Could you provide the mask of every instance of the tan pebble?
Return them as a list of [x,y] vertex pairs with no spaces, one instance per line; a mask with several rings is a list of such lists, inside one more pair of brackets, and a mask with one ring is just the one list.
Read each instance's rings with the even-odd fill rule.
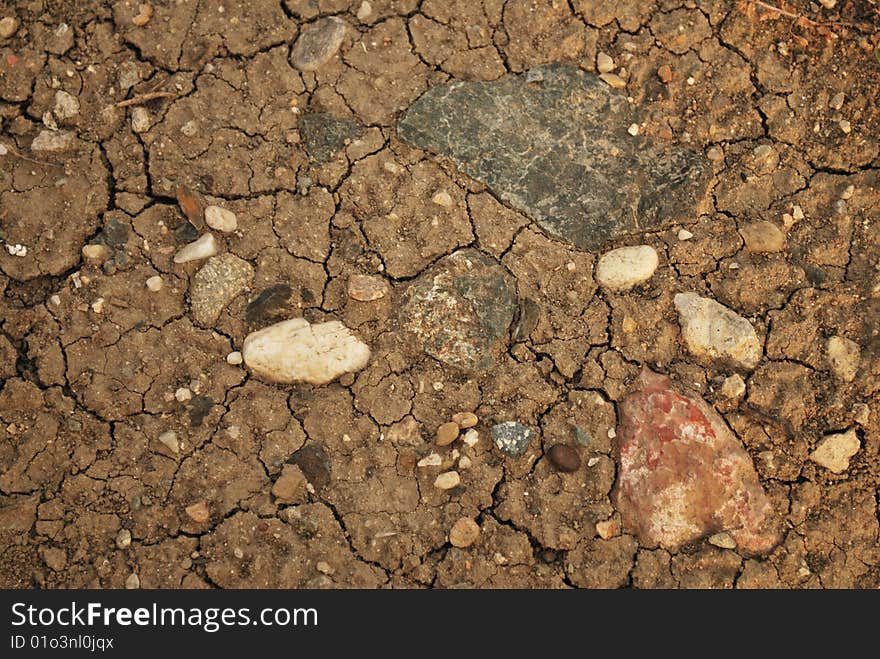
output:
[[186,514],[194,521],[198,523],[204,523],[208,521],[210,517],[210,511],[207,503],[203,500],[186,507],[185,510]]
[[618,526],[616,520],[606,520],[598,522],[595,526],[597,532],[602,539],[607,540],[613,537],[617,532]]
[[864,403],[857,403],[853,405],[852,410],[853,420],[860,425],[864,427],[868,425],[870,421],[870,409],[868,405]]
[[693,233],[685,229],[680,229],[677,234],[678,240],[682,241],[686,241],[691,239],[694,235]]
[[432,198],[432,202],[436,205],[447,208],[451,207],[453,205],[453,201],[451,195],[444,190],[443,190],[436,193]]
[[607,84],[613,88],[617,89],[621,89],[626,87],[626,81],[619,76],[613,73],[602,73],[599,77]]
[[241,559],[244,557],[244,553],[242,549],[238,547],[234,547],[233,554],[236,559]]
[[466,445],[472,447],[478,443],[479,437],[479,432],[472,428],[466,431],[464,436],[463,441]]
[[439,474],[434,481],[434,486],[439,489],[444,490],[452,489],[460,484],[460,476],[457,471],[447,471]]
[[636,137],[639,133],[639,128],[638,124],[634,123],[628,127],[627,132],[631,135]]
[[450,444],[456,440],[459,434],[459,425],[453,421],[442,424],[438,427],[435,443],[439,446],[445,446]]
[[238,365],[242,363],[243,359],[241,352],[235,351],[228,354],[226,358],[227,363],[231,365]]
[[458,467],[461,469],[467,469],[471,467],[472,463],[471,459],[467,456],[462,456],[458,462]]
[[372,14],[372,5],[368,0],[364,0],[361,4],[358,10],[356,15],[359,20],[364,21]]
[[175,390],[175,399],[180,402],[184,402],[192,399],[192,391],[188,388],[182,387]]
[[798,221],[804,219],[805,217],[804,211],[800,205],[794,205],[792,211],[792,216],[794,220]]
[[389,290],[389,286],[387,282],[380,277],[360,274],[354,274],[349,277],[348,284],[348,295],[353,299],[364,302],[374,301],[382,298],[386,296]]
[[754,253],[771,253],[781,251],[784,247],[785,241],[785,237],[781,230],[774,224],[768,221],[759,221],[754,223],[746,224],[740,229],[740,233],[744,241],[747,251]]
[[657,71],[658,78],[665,84],[667,84],[672,81],[673,77],[673,73],[672,68],[668,65],[664,64],[659,67]]
[[161,443],[175,454],[179,454],[180,446],[177,435],[173,430],[168,430],[159,435],[158,440]]
[[709,543],[717,547],[725,549],[736,549],[736,542],[727,532],[721,532],[713,535],[708,538]]
[[140,583],[139,576],[135,573],[131,573],[127,578],[125,582],[125,589],[136,589],[140,588]]
[[132,538],[131,533],[128,529],[122,529],[117,533],[116,540],[116,546],[121,549],[127,548],[131,543]]
[[736,399],[742,396],[746,390],[746,384],[742,377],[738,374],[727,377],[723,382],[721,388],[721,395],[728,399]]
[[475,543],[480,534],[480,527],[474,520],[466,517],[462,517],[455,522],[449,534],[450,543],[454,546],[460,548],[466,548]]
[[109,256],[110,250],[106,245],[100,244],[89,244],[82,247],[82,254],[84,258],[94,261],[103,261]]
[[478,422],[478,418],[476,414],[472,412],[461,412],[453,415],[452,419],[460,429],[467,429],[476,426]]
[[601,73],[609,73],[614,70],[615,66],[614,61],[609,55],[603,52],[599,52],[597,55],[597,70]]
[[331,566],[325,561],[318,561],[316,564],[316,570],[324,574],[332,574],[333,570]]
[[157,292],[161,290],[163,286],[163,281],[161,276],[156,275],[151,277],[146,280],[146,287],[152,292]]
[[104,308],[105,301],[103,297],[99,297],[90,305],[94,313],[99,314],[103,312]]
[[424,468],[424,467],[439,466],[442,464],[442,458],[438,453],[432,453],[418,461],[417,466]]
[[215,205],[208,205],[204,211],[204,215],[206,224],[213,229],[223,232],[231,232],[237,230],[237,217],[234,212]]
[[0,19],[0,38],[4,38],[4,39],[12,37],[17,31],[19,27],[19,22],[17,18],[11,16]]
[[141,3],[138,7],[140,13],[133,17],[132,22],[135,26],[142,27],[147,25],[153,16],[153,7],[148,3]]

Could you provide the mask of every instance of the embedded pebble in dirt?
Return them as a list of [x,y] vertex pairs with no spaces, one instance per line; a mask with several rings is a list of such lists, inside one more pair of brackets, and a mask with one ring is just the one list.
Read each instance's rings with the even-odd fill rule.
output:
[[584,249],[595,249],[620,236],[663,226],[671,221],[694,213],[703,202],[710,171],[704,157],[688,148],[625,134],[638,118],[625,95],[611,88],[625,86],[625,81],[613,73],[600,74],[607,83],[573,65],[556,63],[535,67],[526,74],[506,76],[490,82],[453,82],[432,87],[410,106],[398,124],[398,135],[408,144],[451,158],[464,173],[487,184],[499,197],[527,215],[549,233]]
[[855,378],[858,371],[861,358],[861,351],[858,344],[851,340],[844,337],[832,336],[827,340],[826,347],[828,358],[832,371],[837,378],[845,382],[852,382]]
[[234,255],[226,253],[209,259],[194,276],[190,291],[190,298],[194,323],[204,327],[210,327],[216,322],[223,310],[235,297],[247,290],[252,281],[254,273],[253,267],[246,261]]
[[550,448],[547,453],[548,457],[555,468],[562,472],[573,472],[578,470],[581,465],[581,461],[579,453],[574,448],[561,444],[557,444]]
[[860,441],[853,427],[845,432],[828,435],[818,443],[816,448],[809,456],[812,461],[836,474],[844,473],[849,467],[851,458],[857,454],[861,447]]
[[380,277],[368,275],[354,274],[349,277],[348,286],[347,290],[349,297],[358,301],[365,302],[375,301],[386,296],[390,290],[390,287],[386,281]]
[[212,233],[206,233],[196,240],[186,245],[175,254],[173,261],[178,264],[182,264],[192,261],[205,259],[216,255],[218,251],[218,245]]
[[767,553],[780,539],[779,520],[761,485],[749,455],[718,414],[700,398],[683,395],[673,388],[669,378],[643,368],[631,390],[621,402],[618,441],[619,472],[614,498],[625,527],[639,538],[641,545],[676,551],[684,544],[721,530],[728,532],[742,550],[750,554]]
[[451,444],[458,438],[460,427],[454,422],[447,422],[439,426],[436,435],[435,444],[438,446],[445,446]]
[[684,341],[689,351],[696,357],[705,361],[729,362],[736,367],[750,370],[755,368],[761,359],[761,344],[750,322],[714,300],[701,297],[694,293],[679,293],[674,298],[674,305],[678,313]]
[[58,152],[67,150],[73,145],[75,138],[74,134],[68,131],[56,131],[42,130],[32,142],[30,147],[32,151],[43,152]]
[[358,371],[365,367],[370,357],[370,349],[339,321],[333,321],[312,325],[302,317],[280,322],[250,334],[245,339],[241,351],[245,364],[258,378],[271,382],[286,384],[301,382],[317,385],[329,383],[341,375]]
[[480,527],[472,518],[462,517],[456,521],[449,533],[450,544],[459,548],[467,548],[474,544],[480,535]]
[[510,283],[505,269],[494,259],[472,249],[464,249],[442,259],[411,283],[404,296],[400,311],[400,320],[405,330],[413,334],[426,353],[447,364],[470,370],[478,370],[488,368],[505,347],[509,328],[514,316],[514,289]]
[[739,231],[745,243],[746,250],[755,253],[768,253],[779,252],[784,248],[785,242],[785,237],[781,230],[773,223],[766,221],[761,221],[744,225]]
[[511,457],[518,457],[523,455],[528,448],[531,441],[535,436],[535,431],[517,422],[511,421],[500,423],[492,426],[490,433],[492,440],[498,449],[503,453]]
[[647,245],[634,246],[617,248],[606,253],[600,258],[596,267],[595,276],[597,282],[604,288],[614,291],[626,291],[650,279],[658,267],[659,258],[655,249]]
[[17,32],[19,25],[18,18],[8,16],[0,19],[0,38],[6,39],[12,37]]
[[327,17],[319,20],[309,26],[305,27],[295,42],[290,55],[290,63],[295,67],[303,71],[315,71],[331,60],[341,46],[346,30],[346,24],[341,19],[334,17]]
[[209,205],[204,210],[204,215],[205,223],[211,228],[223,232],[234,232],[237,228],[237,218],[234,212],[215,205]]
[[299,122],[299,131],[305,148],[310,157],[317,162],[322,163],[330,162],[350,141],[358,137],[364,131],[358,123],[348,118],[342,117],[337,117],[325,112],[310,112],[302,117]]

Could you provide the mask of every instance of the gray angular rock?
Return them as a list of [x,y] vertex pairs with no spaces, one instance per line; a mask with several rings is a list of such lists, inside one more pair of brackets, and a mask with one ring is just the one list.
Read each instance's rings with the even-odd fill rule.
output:
[[556,63],[536,68],[527,74],[513,75],[489,82],[455,82],[431,88],[409,108],[399,123],[397,134],[408,144],[451,158],[462,171],[489,186],[501,198],[530,217],[551,234],[584,249],[595,249],[618,237],[664,226],[680,218],[693,216],[704,196],[710,173],[702,155],[680,146],[656,143],[644,137],[628,135],[627,129],[638,120],[625,95],[609,87],[596,76],[571,65]]
[[290,57],[290,63],[301,71],[314,71],[327,62],[336,54],[340,47],[346,31],[346,25],[341,19],[334,17],[328,17],[317,21],[303,29],[293,46]]
[[213,325],[225,307],[238,295],[247,289],[253,279],[254,271],[252,266],[246,261],[234,255],[226,253],[209,259],[203,267],[195,274],[190,291],[190,296],[193,320],[199,325],[206,327]]
[[473,249],[463,249],[445,257],[415,280],[405,292],[400,312],[401,323],[405,330],[415,335],[424,351],[442,362],[468,370],[481,370],[489,367],[506,344],[515,309],[514,289],[504,268],[495,260]]
[[493,442],[500,451],[511,457],[518,457],[524,454],[535,435],[535,431],[524,425],[513,421],[509,421],[493,425],[490,431],[491,437]]
[[320,163],[325,163],[331,160],[345,145],[347,140],[355,139],[363,131],[358,123],[351,119],[336,117],[325,112],[310,112],[301,118],[299,124],[299,131],[305,148],[311,158]]

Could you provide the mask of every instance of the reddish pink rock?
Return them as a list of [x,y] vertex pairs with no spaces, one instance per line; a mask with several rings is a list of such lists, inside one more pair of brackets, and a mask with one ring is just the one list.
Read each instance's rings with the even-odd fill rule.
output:
[[684,396],[673,389],[669,379],[644,367],[632,390],[620,404],[620,424],[618,433],[619,475],[614,495],[624,526],[638,538],[643,546],[676,550],[684,544],[724,530],[735,540],[739,549],[748,554],[766,553],[780,541],[778,519],[762,487],[749,455],[718,414],[700,398]]

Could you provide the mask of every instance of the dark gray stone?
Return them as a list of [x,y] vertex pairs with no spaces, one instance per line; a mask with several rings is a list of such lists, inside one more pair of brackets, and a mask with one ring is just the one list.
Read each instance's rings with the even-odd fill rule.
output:
[[659,143],[626,132],[638,118],[625,96],[591,74],[568,64],[549,64],[525,73],[487,82],[456,82],[431,88],[408,109],[398,125],[398,134],[406,143],[450,158],[466,174],[487,184],[497,196],[526,214],[550,234],[592,251],[621,236],[657,229],[682,218],[691,217],[705,193],[710,173],[704,156],[681,146]]
[[356,138],[362,131],[361,127],[351,119],[335,117],[325,112],[314,112],[303,115],[299,123],[299,130],[305,148],[311,158],[316,161],[322,163],[329,162],[345,145],[347,141]]
[[524,454],[535,435],[535,431],[517,422],[509,421],[493,425],[490,431],[491,437],[493,442],[500,451],[509,456],[514,457],[518,457]]
[[505,349],[516,306],[513,286],[509,283],[506,270],[494,259],[473,249],[463,249],[445,257],[415,280],[405,292],[400,312],[401,323],[406,330],[415,335],[424,351],[442,362],[468,370],[481,370],[489,367],[499,353]]

